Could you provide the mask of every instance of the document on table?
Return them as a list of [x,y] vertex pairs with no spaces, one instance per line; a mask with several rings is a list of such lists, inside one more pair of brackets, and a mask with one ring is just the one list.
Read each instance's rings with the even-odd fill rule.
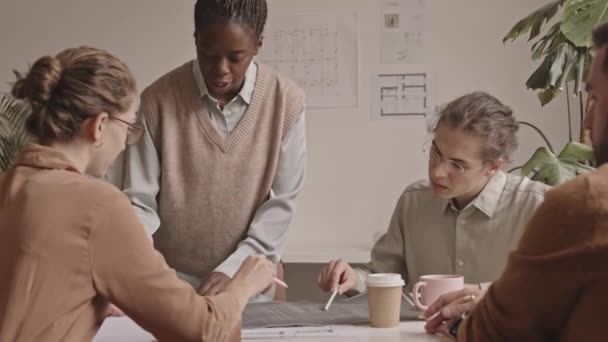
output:
[[[253,303],[246,306],[242,317],[242,325],[243,329],[296,326],[322,326],[344,324],[360,324],[369,322],[369,313],[367,301],[367,293],[362,294],[348,299],[335,300],[328,312],[323,310],[324,303],[303,302],[285,303],[281,302],[263,303]],[[401,307],[401,320],[417,320],[420,312],[402,300]]]
[[246,329],[242,330],[241,338],[246,340],[284,338],[291,337],[318,337],[333,336],[337,334],[332,326],[321,326],[319,327],[286,327],[272,328],[250,329]]

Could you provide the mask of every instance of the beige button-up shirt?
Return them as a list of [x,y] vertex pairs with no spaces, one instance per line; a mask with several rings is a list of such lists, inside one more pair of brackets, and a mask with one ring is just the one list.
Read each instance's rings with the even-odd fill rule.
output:
[[427,181],[420,181],[407,187],[398,201],[387,232],[377,241],[371,253],[371,262],[364,267],[356,270],[359,280],[355,289],[359,291],[365,291],[367,274],[384,272],[401,273],[410,289],[422,274],[462,274],[466,283],[482,284],[496,280],[505,266],[509,252],[514,249],[530,217],[543,200],[544,193],[550,188],[546,185],[523,177],[498,172],[490,180],[483,190],[469,205],[459,211],[453,206],[451,201],[433,197]]

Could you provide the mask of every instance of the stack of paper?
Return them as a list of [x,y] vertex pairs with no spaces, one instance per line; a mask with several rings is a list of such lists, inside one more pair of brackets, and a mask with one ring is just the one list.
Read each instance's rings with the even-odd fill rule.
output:
[[[280,302],[264,303],[254,303],[250,304],[245,308],[242,319],[243,323],[243,329],[295,326],[323,326],[345,324],[361,324],[369,322],[369,313],[366,293],[348,299],[336,300],[328,311],[323,311],[324,303],[301,302],[287,303]],[[402,300],[401,307],[401,320],[417,320],[420,313],[406,302]]]

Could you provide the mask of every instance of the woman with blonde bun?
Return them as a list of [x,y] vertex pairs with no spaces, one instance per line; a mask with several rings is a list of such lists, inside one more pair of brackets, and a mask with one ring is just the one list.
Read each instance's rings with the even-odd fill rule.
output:
[[241,313],[249,298],[267,288],[272,282],[272,264],[264,257],[250,257],[243,264],[228,287],[222,293],[208,297],[199,296],[191,286],[180,280],[152,245],[126,196],[115,187],[95,178],[104,175],[108,167],[127,144],[133,144],[141,136],[142,128],[137,123],[137,92],[134,78],[125,64],[104,50],[87,47],[66,49],[54,57],[46,56],[37,60],[25,76],[18,75],[12,90],[13,96],[31,103],[32,113],[27,122],[27,129],[38,143],[26,146],[17,157],[13,167],[0,176],[0,342],[61,341],[80,341],[91,340],[107,315],[110,302],[158,339],[166,341],[225,341],[238,333]]

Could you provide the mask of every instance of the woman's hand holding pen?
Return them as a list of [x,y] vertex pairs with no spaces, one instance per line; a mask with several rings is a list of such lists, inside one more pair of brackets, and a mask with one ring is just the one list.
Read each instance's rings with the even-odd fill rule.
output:
[[249,256],[244,261],[232,279],[227,286],[224,292],[229,292],[233,293],[242,300],[243,308],[250,298],[255,295],[264,292],[272,284],[275,279],[273,275],[274,268],[273,263],[264,256]]

